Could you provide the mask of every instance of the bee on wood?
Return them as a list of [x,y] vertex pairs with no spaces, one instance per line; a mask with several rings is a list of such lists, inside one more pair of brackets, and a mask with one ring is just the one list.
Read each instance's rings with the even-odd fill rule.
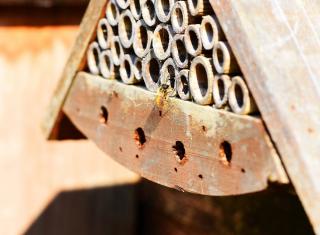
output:
[[161,83],[157,91],[155,102],[156,100],[156,103],[157,107],[161,109],[165,107],[168,101],[168,97],[175,91],[172,87],[171,85],[172,79],[169,73],[168,73],[161,75],[164,76],[160,79],[160,83]]

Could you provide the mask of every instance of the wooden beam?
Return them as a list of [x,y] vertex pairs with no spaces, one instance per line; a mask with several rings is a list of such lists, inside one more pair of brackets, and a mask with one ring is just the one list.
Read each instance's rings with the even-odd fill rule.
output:
[[203,106],[173,98],[163,101],[163,105],[159,107],[156,103],[158,99],[156,95],[140,87],[126,85],[115,80],[105,80],[100,77],[81,72],[76,77],[63,109],[74,124],[90,139],[107,154],[123,165],[148,179],[166,186],[186,191],[209,195],[227,195],[240,194],[263,190],[267,187],[269,181],[288,182],[275,151],[264,128],[262,121],[258,118],[239,116],[228,112],[216,110],[208,106]]
[[287,171],[308,214],[317,234],[320,234],[320,160],[319,156],[320,150],[320,107],[319,103],[320,97],[320,30],[319,26],[320,6],[320,1],[296,0],[289,1],[285,0],[251,1],[243,0],[211,0],[212,5],[221,23],[222,27],[243,71],[250,89],[254,96],[274,142],[279,150]]
[[77,72],[83,70],[85,66],[86,57],[85,55],[89,42],[92,41],[96,34],[95,32],[98,21],[104,13],[105,7],[107,0],[91,0],[88,7],[80,26],[80,32],[76,40],[69,58],[55,92],[51,101],[51,103],[46,113],[46,116],[42,126],[43,131],[45,135],[48,139],[54,138],[55,129],[60,120],[63,113],[61,112],[63,104],[66,98],[74,78]]

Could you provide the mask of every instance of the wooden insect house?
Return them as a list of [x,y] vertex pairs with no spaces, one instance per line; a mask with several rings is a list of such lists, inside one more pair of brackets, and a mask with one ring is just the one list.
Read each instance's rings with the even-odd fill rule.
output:
[[302,0],[285,1],[203,0],[173,1],[169,0],[92,0],[83,19],[80,32],[53,99],[44,128],[47,138],[57,139],[65,135],[76,138],[82,136],[67,125],[69,119],[86,138],[91,140],[104,152],[129,169],[152,181],[181,191],[214,196],[238,195],[265,190],[270,183],[286,184],[292,183],[317,234],[320,234],[320,41],[320,4]]

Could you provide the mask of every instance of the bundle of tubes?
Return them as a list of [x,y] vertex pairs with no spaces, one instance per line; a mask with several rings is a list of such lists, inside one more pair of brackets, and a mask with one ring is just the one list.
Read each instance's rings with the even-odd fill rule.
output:
[[169,95],[173,97],[177,96],[181,99],[193,101],[201,105],[211,105],[215,108],[229,110],[238,114],[249,114],[257,111],[255,103],[247,87],[237,62],[208,0],[189,0],[185,1],[165,0],[110,0],[107,5],[105,15],[98,23],[96,40],[90,44],[87,53],[87,62],[89,70],[92,74],[100,75],[108,79],[117,79],[126,84],[142,84],[151,92],[158,92],[160,87],[170,88]]

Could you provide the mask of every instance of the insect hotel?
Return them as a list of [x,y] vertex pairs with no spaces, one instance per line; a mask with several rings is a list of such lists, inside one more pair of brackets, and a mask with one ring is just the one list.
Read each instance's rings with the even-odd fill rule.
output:
[[91,0],[81,26],[81,30],[52,101],[44,129],[48,139],[85,137],[93,141],[102,151],[127,168],[154,182],[180,191],[210,196],[224,196],[248,194],[265,190],[271,185],[292,184],[316,234],[320,234],[320,101],[320,4],[295,0],[291,1],[199,0],[176,1],[168,0]]

